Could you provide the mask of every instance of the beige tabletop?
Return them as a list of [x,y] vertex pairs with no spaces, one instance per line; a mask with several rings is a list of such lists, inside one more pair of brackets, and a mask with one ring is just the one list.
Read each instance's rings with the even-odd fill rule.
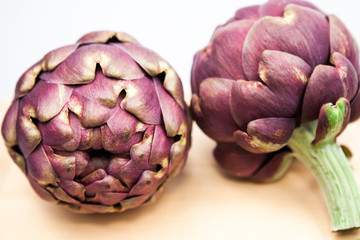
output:
[[[273,184],[259,184],[236,180],[225,176],[218,169],[211,153],[215,144],[200,131],[194,124],[193,141],[187,165],[182,173],[167,184],[162,194],[155,203],[133,210],[118,214],[90,215],[76,215],[61,207],[41,200],[31,188],[25,177],[11,160],[7,153],[1,137],[0,148],[1,153],[0,164],[0,239],[67,239],[124,239],[128,240],[137,239],[244,239],[249,240],[254,239],[321,240],[336,239],[347,240],[360,238],[360,230],[348,231],[341,233],[331,233],[330,228],[330,222],[325,202],[320,189],[311,173],[299,162],[294,163],[284,178]],[[350,125],[339,139],[340,143],[346,143],[353,152],[352,164],[360,178],[360,121]],[[10,101],[2,101],[0,114],[1,120]]]

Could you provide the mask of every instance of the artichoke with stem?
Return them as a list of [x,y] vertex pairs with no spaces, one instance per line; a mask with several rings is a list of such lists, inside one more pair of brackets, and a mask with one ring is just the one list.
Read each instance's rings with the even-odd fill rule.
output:
[[191,110],[197,123],[206,134],[217,142],[214,154],[217,161],[223,169],[233,175],[257,181],[273,181],[281,177],[295,158],[306,164],[318,180],[326,198],[332,223],[332,231],[360,227],[360,189],[348,160],[342,149],[336,142],[336,138],[346,127],[349,122],[355,120],[360,116],[359,69],[359,57],[357,45],[345,25],[335,15],[327,15],[311,3],[298,0],[270,0],[264,4],[241,9],[226,23],[217,27],[208,46],[201,50],[195,55],[192,71],[192,91]]
[[160,193],[168,179],[179,173],[184,166],[190,145],[190,119],[184,99],[181,82],[173,68],[155,53],[143,47],[131,35],[106,31],[88,33],[78,40],[76,44],[62,47],[50,52],[22,75],[17,84],[14,99],[3,121],[2,132],[8,151],[15,162],[26,175],[32,187],[43,199],[61,204],[78,213],[93,213],[120,212],[151,202]]

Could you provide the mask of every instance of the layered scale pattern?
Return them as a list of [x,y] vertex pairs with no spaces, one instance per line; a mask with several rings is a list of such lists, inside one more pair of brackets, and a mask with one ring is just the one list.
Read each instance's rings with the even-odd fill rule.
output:
[[184,166],[190,144],[190,120],[184,100],[181,82],[174,70],[155,53],[141,46],[137,41],[127,34],[103,31],[90,33],[84,36],[75,44],[54,50],[24,73],[17,83],[15,97],[5,117],[2,128],[2,133],[11,157],[27,176],[32,187],[44,199],[62,204],[75,212],[86,213],[120,212],[154,200],[166,181],[177,174]]
[[319,120],[315,142],[324,139],[328,133],[329,125],[328,117],[325,113],[327,108],[343,104],[345,113],[341,130],[345,128],[347,123],[358,118],[360,114],[359,107],[360,103],[359,84],[359,61],[356,43],[343,23],[335,15],[327,15],[310,3],[297,0],[271,0],[264,4],[241,9],[226,23],[217,27],[208,46],[201,50],[195,55],[191,79],[193,93],[191,103],[191,108],[194,118],[203,131],[218,143],[214,153],[217,161],[223,169],[237,176],[260,181],[276,180],[283,174],[293,158],[290,151],[286,146],[295,128],[306,122]]

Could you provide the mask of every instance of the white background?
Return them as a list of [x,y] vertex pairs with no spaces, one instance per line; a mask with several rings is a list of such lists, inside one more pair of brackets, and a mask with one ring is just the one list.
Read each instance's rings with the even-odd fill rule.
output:
[[[72,44],[85,33],[97,30],[106,30],[121,31],[129,33],[144,45],[158,53],[172,65],[181,77],[185,91],[190,91],[190,72],[193,56],[196,51],[207,45],[214,29],[217,25],[223,23],[234,14],[238,8],[251,5],[264,3],[265,0],[198,1],[194,0],[188,1],[145,0],[141,1],[131,0],[101,0],[96,1],[64,0],[59,1],[45,0],[22,1],[18,0],[0,0],[0,98],[12,98],[16,81],[27,68],[40,59],[45,54],[51,50],[64,45]],[[347,26],[359,42],[360,38],[360,18],[358,1],[313,0],[312,2],[327,13],[335,13]]]

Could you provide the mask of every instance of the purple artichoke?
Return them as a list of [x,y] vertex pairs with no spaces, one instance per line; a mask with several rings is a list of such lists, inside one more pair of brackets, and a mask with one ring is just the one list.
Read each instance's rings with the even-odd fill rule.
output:
[[23,74],[17,84],[14,99],[5,117],[2,127],[2,133],[11,156],[15,162],[27,176],[32,187],[43,199],[61,204],[76,212],[87,213],[121,212],[154,200],[168,179],[176,175],[184,166],[190,144],[190,120],[184,100],[181,82],[174,70],[161,58],[153,52],[143,47],[133,38],[127,34],[103,31],[90,33],[82,37],[76,44],[53,50]]
[[326,197],[334,230],[346,229],[360,226],[360,191],[352,170],[344,153],[334,140],[343,131],[347,124],[360,116],[360,98],[358,77],[360,72],[358,50],[356,43],[343,23],[335,15],[327,15],[312,4],[298,0],[271,0],[264,4],[241,9],[226,23],[217,27],[208,46],[201,50],[195,55],[192,71],[192,91],[191,110],[194,118],[202,130],[218,144],[213,154],[222,169],[236,176],[257,181],[274,181],[283,175],[294,158],[301,160],[310,168],[317,178]]

